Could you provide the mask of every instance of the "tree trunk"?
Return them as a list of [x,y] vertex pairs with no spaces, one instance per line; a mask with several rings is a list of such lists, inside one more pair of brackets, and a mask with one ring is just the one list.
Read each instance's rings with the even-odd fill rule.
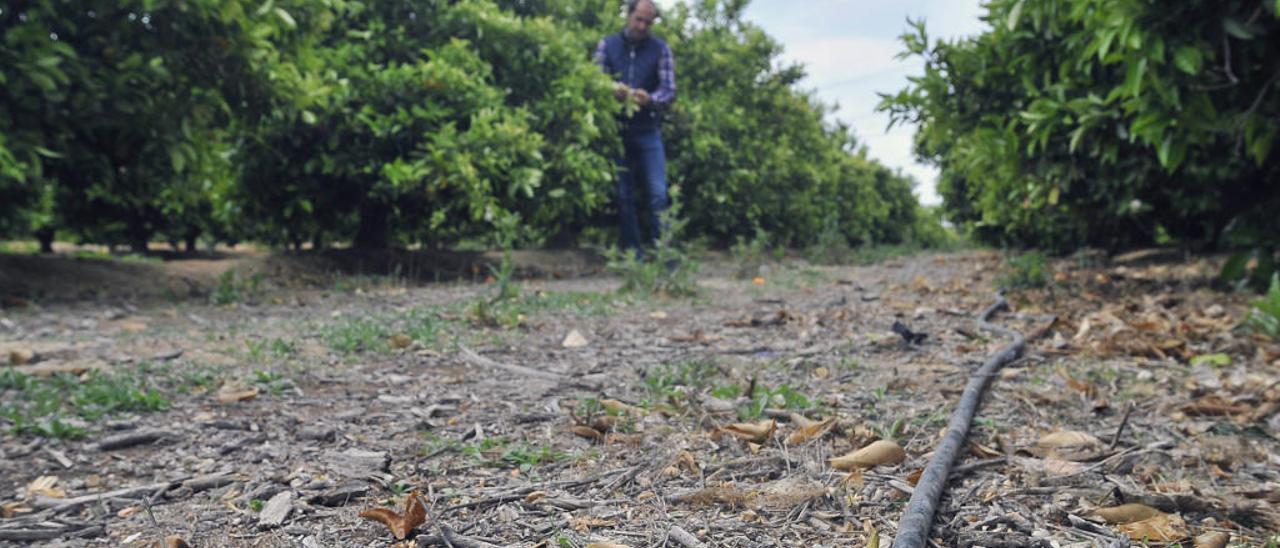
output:
[[40,253],[45,254],[52,254],[54,251],[52,245],[54,241],[55,233],[54,229],[50,228],[44,228],[36,231],[35,235],[39,243],[40,249]]
[[135,253],[147,253],[149,241],[152,232],[147,228],[145,220],[139,215],[131,218],[127,221],[126,235],[128,239],[131,251]]
[[197,230],[192,230],[186,234],[184,243],[185,245],[185,250],[187,254],[195,254],[197,251],[198,238],[201,233]]
[[374,201],[366,201],[361,205],[360,216],[360,225],[354,241],[354,248],[370,250],[385,249],[389,246],[389,229],[388,225],[390,209],[387,204]]

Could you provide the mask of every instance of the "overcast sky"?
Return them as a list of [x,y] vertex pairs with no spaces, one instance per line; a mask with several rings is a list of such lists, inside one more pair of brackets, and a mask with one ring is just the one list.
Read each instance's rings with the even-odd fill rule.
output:
[[836,116],[853,126],[860,141],[868,146],[871,156],[894,168],[900,168],[918,181],[917,194],[924,203],[938,203],[939,199],[934,191],[936,172],[930,167],[916,163],[912,154],[913,126],[897,127],[887,133],[888,116],[874,111],[879,99],[875,92],[896,92],[906,85],[906,76],[921,73],[918,57],[899,61],[894,57],[902,48],[898,38],[907,28],[906,18],[925,18],[930,37],[971,35],[982,31],[980,0],[764,0],[752,0],[745,17],[762,27],[785,47],[784,58],[806,64],[808,76],[801,86],[815,90],[823,101],[840,105]]

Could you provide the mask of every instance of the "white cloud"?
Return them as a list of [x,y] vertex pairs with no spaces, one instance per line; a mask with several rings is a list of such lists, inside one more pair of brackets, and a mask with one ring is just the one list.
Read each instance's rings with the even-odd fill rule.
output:
[[935,191],[937,173],[933,167],[916,162],[912,151],[915,128],[899,126],[887,131],[888,115],[874,111],[880,99],[876,92],[895,93],[907,84],[906,76],[920,73],[919,58],[895,59],[902,48],[898,36],[907,30],[907,19],[925,18],[929,36],[951,38],[975,34],[983,30],[983,23],[977,18],[984,10],[978,0],[806,0],[803,10],[786,0],[753,0],[747,11],[749,17],[784,46],[783,60],[806,64],[808,77],[800,86],[814,89],[819,100],[840,104],[836,116],[851,126],[872,157],[915,178],[918,182],[917,193],[923,203],[936,205],[940,200]]
[[901,65],[894,58],[900,48],[895,40],[860,37],[830,37],[797,42],[785,48],[782,57],[786,60],[805,64],[811,85],[819,87],[877,75],[889,71],[898,69]]

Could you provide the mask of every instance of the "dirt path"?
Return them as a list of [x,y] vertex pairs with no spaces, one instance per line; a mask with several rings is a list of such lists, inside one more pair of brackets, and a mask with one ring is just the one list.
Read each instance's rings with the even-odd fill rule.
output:
[[[289,284],[297,270],[266,271],[263,281],[236,280],[219,306],[202,299],[99,300],[7,309],[0,318],[5,354],[33,352],[33,362],[5,372],[0,437],[0,539],[47,537],[57,546],[145,545],[175,534],[197,546],[387,546],[394,540],[386,527],[357,516],[368,507],[402,504],[405,492],[420,491],[430,521],[417,528],[423,546],[445,527],[470,540],[510,546],[583,546],[605,540],[628,546],[861,546],[875,534],[887,547],[917,471],[924,467],[970,370],[1005,342],[976,329],[971,318],[990,302],[1002,261],[992,252],[899,259],[871,267],[765,266],[760,284],[730,276],[737,265],[721,263],[704,268],[700,297],[676,300],[618,295],[614,278],[594,277],[524,281],[518,300],[485,307],[495,287],[465,282],[408,286],[387,277],[345,277]],[[1279,525],[1280,471],[1280,347],[1234,329],[1247,310],[1247,298],[1208,290],[1215,265],[1200,259],[1168,264],[1105,266],[1063,261],[1050,288],[1012,294],[1014,311],[998,320],[1033,337],[1029,354],[1004,371],[987,398],[932,532],[942,545],[1092,546],[1127,537],[1123,525],[1094,525],[1094,509],[1141,501],[1161,511],[1143,524],[1187,537],[1225,531],[1240,545],[1256,545]],[[892,440],[905,449],[905,460],[849,474],[827,462],[878,439]],[[742,440],[720,427],[771,420],[776,428],[755,440]],[[78,384],[26,377],[42,369],[84,371]],[[896,319],[929,337],[910,347],[889,329]],[[813,440],[786,442],[802,421],[796,415],[831,424],[810,428]],[[57,426],[39,412],[62,409]]]

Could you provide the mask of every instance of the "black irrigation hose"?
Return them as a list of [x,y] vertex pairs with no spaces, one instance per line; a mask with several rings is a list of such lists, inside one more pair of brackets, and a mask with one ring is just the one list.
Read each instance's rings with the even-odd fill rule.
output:
[[998,296],[998,301],[982,312],[978,319],[980,328],[1013,338],[1013,342],[991,356],[970,378],[949,423],[947,431],[935,450],[934,455],[916,485],[899,525],[892,548],[922,548],[926,545],[938,503],[945,488],[950,471],[959,451],[963,446],[986,387],[1001,367],[1017,358],[1025,348],[1025,338],[1021,333],[987,322],[994,313],[1008,306],[1003,296]]

